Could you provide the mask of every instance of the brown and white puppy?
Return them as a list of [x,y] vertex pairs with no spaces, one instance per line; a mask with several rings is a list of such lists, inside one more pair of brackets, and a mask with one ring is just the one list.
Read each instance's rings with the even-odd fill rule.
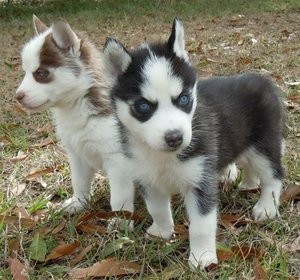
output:
[[128,162],[122,152],[121,142],[116,119],[113,113],[108,92],[109,82],[113,77],[106,76],[104,67],[103,57],[87,39],[78,35],[71,28],[68,24],[62,21],[55,22],[51,27],[47,27],[44,23],[33,15],[33,20],[36,36],[26,43],[22,51],[22,65],[25,75],[23,80],[16,93],[16,98],[21,105],[27,109],[34,112],[51,109],[56,127],[56,132],[66,149],[70,163],[74,195],[63,203],[63,207],[70,212],[80,211],[89,199],[91,182],[96,171],[101,168],[106,172],[110,180],[111,198],[111,204],[112,210],[121,210],[133,211],[134,186],[131,179]]

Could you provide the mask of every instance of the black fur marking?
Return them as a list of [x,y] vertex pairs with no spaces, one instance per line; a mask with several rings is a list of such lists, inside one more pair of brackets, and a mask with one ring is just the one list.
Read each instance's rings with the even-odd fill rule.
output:
[[208,214],[211,210],[215,208],[218,203],[218,192],[219,194],[218,185],[218,175],[216,171],[216,159],[212,157],[211,158],[207,158],[205,164],[201,180],[198,184],[198,186],[194,188],[194,193],[200,213],[203,215]]
[[[135,102],[130,108],[131,115],[141,122],[145,122],[151,118],[157,108],[157,103],[152,103],[142,98],[143,99],[136,100]],[[137,107],[139,102],[141,102],[146,103],[149,107],[149,111],[147,112],[141,112]]]

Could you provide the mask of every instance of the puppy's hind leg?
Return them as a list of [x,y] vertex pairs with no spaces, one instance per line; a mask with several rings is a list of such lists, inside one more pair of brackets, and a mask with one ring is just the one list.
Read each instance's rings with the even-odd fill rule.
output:
[[273,153],[273,158],[272,160],[263,154],[258,152],[253,149],[248,152],[248,157],[251,164],[260,178],[261,186],[261,192],[260,197],[258,201],[255,205],[253,209],[253,216],[255,220],[259,220],[261,221],[279,216],[278,208],[280,203],[280,196],[282,188],[283,168],[281,164],[281,159],[279,155],[276,160]]
[[242,180],[239,185],[239,188],[241,191],[246,190],[250,190],[257,189],[260,183],[259,179],[255,170],[251,165],[249,161],[245,157],[241,157],[237,162],[239,166],[243,169],[243,176]]

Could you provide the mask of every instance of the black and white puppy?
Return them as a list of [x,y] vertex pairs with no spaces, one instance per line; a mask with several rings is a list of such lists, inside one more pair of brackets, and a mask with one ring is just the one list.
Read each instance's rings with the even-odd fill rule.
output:
[[134,164],[134,179],[143,190],[148,210],[154,220],[147,233],[169,239],[173,232],[173,223],[170,200],[172,194],[179,193],[183,195],[190,222],[189,232],[190,238],[190,254],[189,261],[191,265],[204,267],[212,263],[217,263],[216,248],[216,240],[218,197],[218,180],[220,171],[233,162],[242,162],[246,174],[245,184],[257,183],[258,177],[261,184],[261,195],[253,210],[253,216],[257,221],[275,217],[278,213],[279,198],[282,187],[283,169],[281,162],[283,138],[282,134],[283,120],[283,111],[278,89],[267,79],[258,75],[250,74],[228,77],[218,77],[206,80],[198,80],[196,72],[189,60],[185,47],[183,26],[179,20],[175,19],[170,37],[166,43],[145,44],[133,51],[127,51],[121,43],[113,39],[108,39],[104,49],[104,54],[107,65],[118,77],[111,92],[117,115],[120,121],[120,130],[123,136],[123,144],[124,152]]

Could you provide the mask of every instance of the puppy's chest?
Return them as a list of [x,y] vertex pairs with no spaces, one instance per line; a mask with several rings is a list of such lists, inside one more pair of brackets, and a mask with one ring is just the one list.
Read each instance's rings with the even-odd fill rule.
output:
[[57,129],[57,133],[63,144],[68,150],[77,154],[84,158],[89,162],[98,167],[101,167],[103,161],[108,156],[114,153],[119,153],[121,148],[117,130],[115,126],[115,120],[112,118],[88,118],[85,120],[78,119],[68,120],[56,120]]
[[205,161],[203,157],[194,158],[183,162],[178,159],[175,155],[151,153],[136,151],[137,153],[135,159],[135,178],[141,183],[143,187],[149,187],[156,188],[163,192],[172,194],[177,193],[185,193],[188,188],[197,185],[202,178]]

